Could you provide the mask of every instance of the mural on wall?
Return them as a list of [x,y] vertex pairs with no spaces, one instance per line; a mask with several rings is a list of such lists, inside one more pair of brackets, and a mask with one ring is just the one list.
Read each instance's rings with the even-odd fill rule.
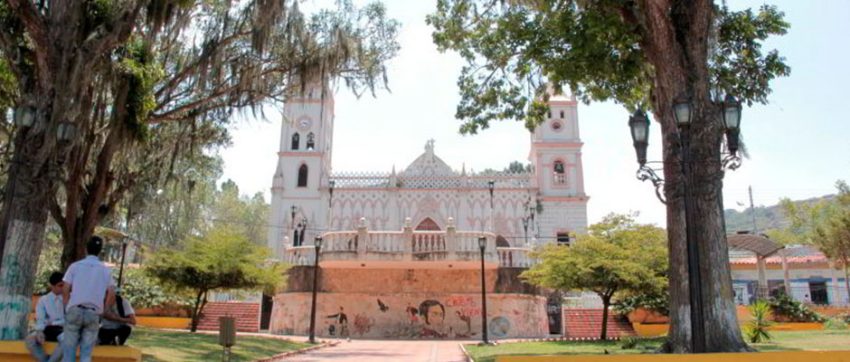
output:
[[[480,297],[468,294],[432,294],[382,295],[353,293],[349,294],[336,294],[331,298],[318,300],[319,314],[325,317],[320,334],[331,337],[346,338],[352,337],[373,338],[434,339],[462,339],[477,338],[481,333],[481,313]],[[546,319],[545,298],[522,295],[509,295],[501,294],[488,298],[488,332],[495,338],[509,338],[548,335],[548,324]],[[271,330],[275,333],[304,330],[309,324],[308,302],[309,293],[292,293],[299,295],[293,300],[276,304]],[[333,300],[335,304],[321,303],[325,300]]]
[[488,324],[488,329],[490,334],[494,337],[498,338],[502,338],[507,337],[509,333],[511,328],[511,324],[509,320],[503,316],[499,316],[490,320]]
[[347,316],[344,311],[344,309],[341,305],[339,308],[339,312],[335,314],[326,316],[326,318],[334,318],[335,323],[329,325],[329,333],[332,337],[336,331],[339,330],[339,336],[345,338],[349,337],[348,324],[348,320]]

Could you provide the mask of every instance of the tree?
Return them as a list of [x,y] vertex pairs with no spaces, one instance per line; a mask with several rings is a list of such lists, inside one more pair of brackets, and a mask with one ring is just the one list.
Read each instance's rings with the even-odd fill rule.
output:
[[[427,19],[436,28],[433,39],[441,50],[454,50],[467,60],[458,83],[462,97],[455,116],[463,121],[460,132],[473,134],[499,119],[522,119],[531,131],[546,115],[547,86],[556,92],[568,87],[581,101],[612,100],[631,110],[650,109],[662,130],[663,160],[664,172],[670,266],[671,324],[667,348],[674,352],[692,351],[685,229],[697,238],[701,263],[699,270],[701,307],[697,312],[705,319],[703,344],[707,351],[747,351],[738,326],[732,290],[725,230],[723,225],[721,144],[725,129],[719,116],[721,92],[734,95],[746,103],[766,102],[771,80],[790,71],[776,51],[763,52],[761,43],[770,35],[783,34],[789,26],[775,7],[764,5],[758,10],[733,11],[710,0],[600,1],[555,0],[527,1],[467,0],[439,0],[437,11]],[[687,146],[694,162],[691,190],[695,190],[692,225],[686,225],[679,135],[672,108],[675,99],[686,96],[691,108],[690,142]]]
[[595,293],[601,298],[603,305],[603,315],[600,339],[607,340],[607,324],[612,298],[632,294],[653,293],[657,294],[665,288],[667,283],[666,239],[664,230],[651,225],[638,225],[629,215],[607,215],[604,220],[589,227],[588,235],[582,235],[572,246],[547,245],[535,255],[541,261],[521,275],[532,283],[545,287],[561,290],[589,290]]
[[801,203],[795,203],[788,199],[781,200],[780,204],[793,223],[781,234],[797,236],[797,240],[816,247],[835,263],[842,266],[845,276],[845,287],[850,301],[850,186],[845,182],[840,180],[835,183],[839,193],[835,198],[825,199],[813,204]]
[[[246,108],[258,113],[265,104],[282,104],[285,98],[303,91],[305,83],[314,79],[331,80],[340,79],[357,94],[384,86],[384,62],[396,54],[397,22],[385,18],[385,10],[378,2],[356,10],[348,1],[340,1],[338,11],[322,11],[309,18],[300,12],[296,1],[162,0],[6,0],[0,3],[0,52],[16,81],[16,108],[35,112],[35,126],[13,130],[10,143],[14,162],[9,163],[0,231],[0,300],[15,306],[0,311],[1,339],[19,339],[24,331],[35,266],[41,248],[48,211],[60,225],[65,245],[62,259],[65,266],[84,254],[84,241],[136,183],[160,181],[174,176],[172,167],[177,159],[191,156],[217,140],[233,111]],[[77,132],[66,140],[57,138],[57,131],[73,125]]]
[[[338,9],[322,11],[310,19],[300,12],[295,2],[285,5],[285,16],[265,26],[256,14],[261,10],[259,3],[250,2],[246,5],[221,0],[216,7],[187,7],[171,16],[160,28],[140,31],[119,51],[122,61],[114,64],[99,93],[106,93],[92,106],[91,118],[102,122],[71,151],[78,158],[69,163],[94,175],[69,169],[64,188],[68,197],[58,197],[51,209],[55,218],[60,219],[67,246],[62,258],[65,265],[83,256],[83,246],[96,225],[115,208],[116,204],[132,186],[140,182],[162,183],[164,179],[183,178],[172,169],[175,162],[183,158],[200,158],[205,150],[230,143],[225,127],[231,124],[233,110],[246,109],[257,113],[265,103],[280,105],[285,98],[297,95],[303,89],[305,82],[320,79],[340,79],[357,94],[382,86],[383,62],[395,54],[395,22],[384,18],[383,7],[375,2],[359,9],[346,2],[340,2]],[[196,44],[174,42],[194,32],[201,34]],[[96,112],[106,107],[110,112]]]
[[226,227],[215,227],[202,238],[189,238],[182,250],[163,249],[155,254],[145,267],[147,274],[164,284],[177,289],[191,292],[194,298],[191,316],[191,331],[195,332],[210,291],[225,289],[274,289],[282,286],[284,269],[283,265],[270,260],[270,251],[253,243],[244,236]]

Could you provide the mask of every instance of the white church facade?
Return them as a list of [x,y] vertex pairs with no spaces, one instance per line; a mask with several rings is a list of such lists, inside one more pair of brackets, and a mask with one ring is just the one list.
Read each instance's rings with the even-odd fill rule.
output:
[[[529,166],[512,171],[469,172],[450,168],[435,152],[435,141],[427,140],[423,153],[400,171],[340,173],[332,172],[334,102],[328,92],[309,88],[302,99],[291,99],[285,106],[277,168],[273,177],[271,217],[267,243],[277,258],[290,264],[286,289],[274,296],[269,319],[269,331],[282,334],[308,334],[313,289],[316,293],[317,322],[316,335],[326,337],[379,338],[479,338],[485,317],[491,338],[542,337],[561,332],[560,298],[547,299],[548,293],[522,281],[518,276],[533,263],[529,253],[534,246],[546,243],[569,243],[577,233],[585,233],[587,196],[584,191],[581,148],[575,98],[551,96],[548,119],[530,134]],[[320,250],[313,246],[317,236],[323,241]],[[482,289],[486,290],[487,298],[482,300]]]
[[575,98],[551,96],[549,117],[528,137],[531,144],[528,159],[532,168],[514,172],[468,172],[464,169],[454,170],[436,155],[434,140],[427,141],[424,152],[401,171],[334,173],[331,168],[333,150],[334,107],[333,97],[311,88],[303,98],[290,100],[286,105],[281,130],[279,158],[273,181],[268,245],[280,259],[288,247],[311,243],[314,238],[325,232],[356,229],[364,220],[370,230],[399,230],[408,225],[415,230],[445,230],[451,224],[459,230],[490,231],[499,236],[499,245],[516,247],[548,242],[567,242],[578,233],[584,232],[587,224],[586,207],[588,198],[584,190],[581,147]]

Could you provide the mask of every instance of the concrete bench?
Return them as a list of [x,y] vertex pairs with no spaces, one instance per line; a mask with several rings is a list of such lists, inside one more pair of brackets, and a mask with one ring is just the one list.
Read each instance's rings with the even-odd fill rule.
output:
[[[142,357],[141,350],[126,346],[95,346],[93,353],[93,361],[102,362],[140,362]],[[33,360],[23,341],[0,341],[0,361],[7,362],[30,362]],[[46,353],[50,354],[57,345],[57,343],[47,342],[45,346]]]

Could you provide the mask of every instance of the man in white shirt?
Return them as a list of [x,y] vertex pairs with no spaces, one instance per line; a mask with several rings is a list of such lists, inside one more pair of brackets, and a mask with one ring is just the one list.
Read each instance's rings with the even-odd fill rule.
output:
[[120,293],[116,293],[115,302],[112,307],[107,309],[104,313],[102,322],[98,337],[100,345],[124,345],[132,331],[132,326],[136,325],[135,312],[127,299],[122,297]]
[[76,348],[80,347],[80,362],[91,362],[92,351],[97,339],[100,319],[104,309],[104,298],[107,309],[114,303],[114,283],[110,273],[110,269],[99,260],[97,256],[101,251],[103,246],[103,240],[99,237],[93,236],[86,245],[88,257],[71,264],[63,279],[65,286],[63,290],[63,299],[66,303],[64,337],[62,343],[64,362],[75,362]]
[[36,308],[36,320],[34,332],[25,339],[25,345],[35,359],[40,362],[48,361],[52,362],[59,361],[62,355],[62,349],[58,346],[54,349],[54,353],[48,358],[43,347],[45,341],[56,342],[61,340],[61,333],[63,332],[64,318],[64,306],[62,296],[62,292],[64,284],[62,280],[64,275],[60,272],[54,272],[49,276],[50,291],[39,299]]

